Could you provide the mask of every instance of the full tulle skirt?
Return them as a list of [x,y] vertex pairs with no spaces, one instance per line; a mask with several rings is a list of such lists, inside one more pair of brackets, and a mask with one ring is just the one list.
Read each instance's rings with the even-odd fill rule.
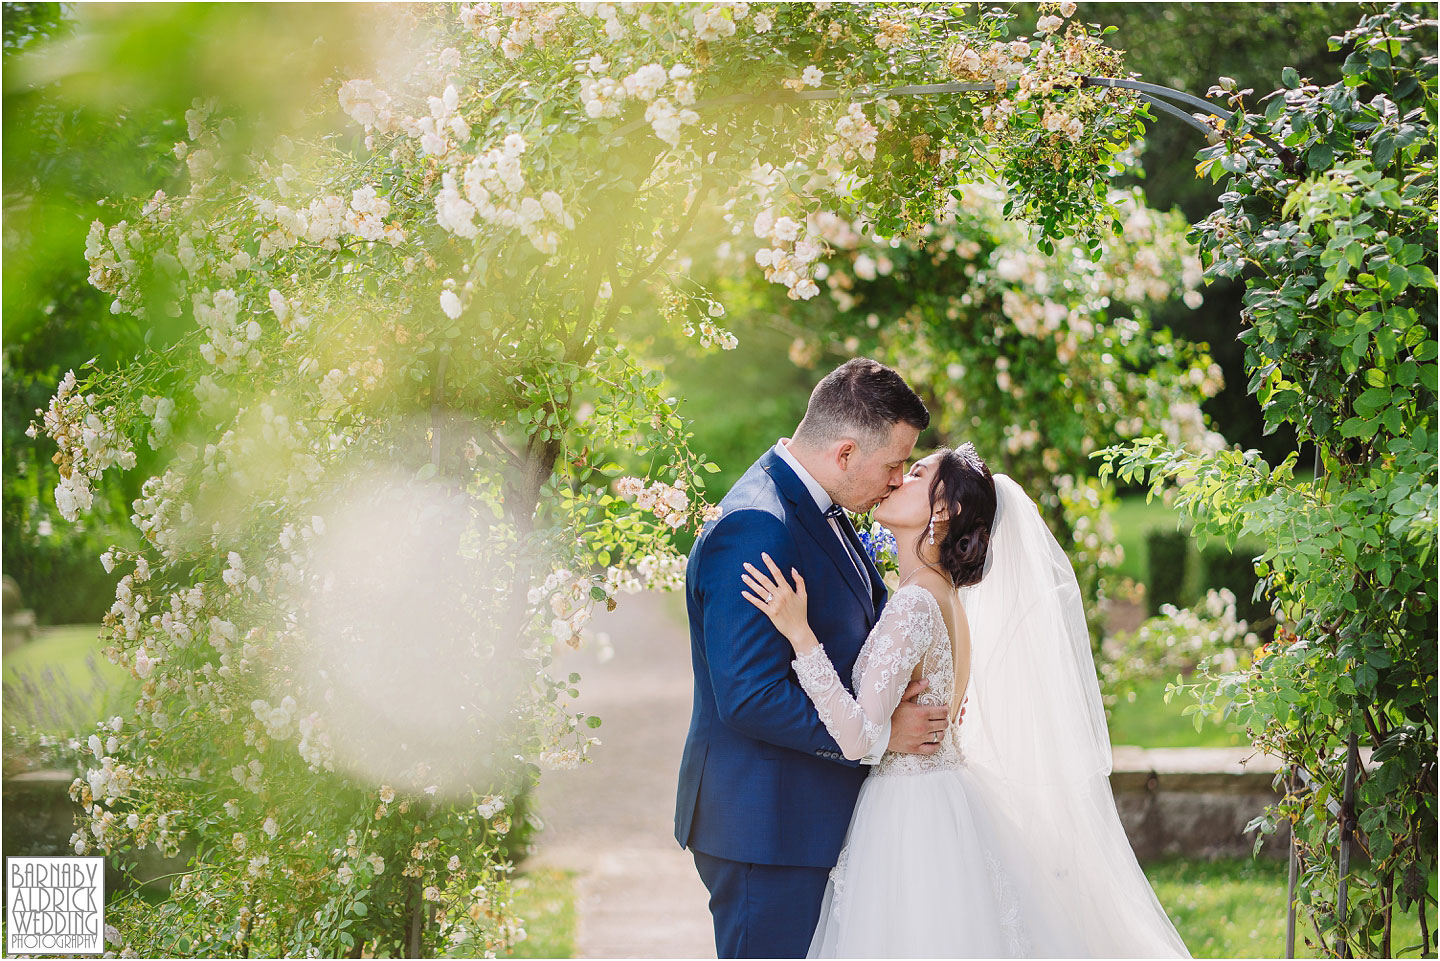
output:
[[1144,891],[1123,892],[1146,907],[1138,912],[1109,910],[1086,886],[1108,875],[1099,869],[1091,880],[1050,866],[1033,842],[1044,828],[1016,823],[984,774],[963,764],[921,773],[870,776],[862,786],[839,862],[831,874],[807,957],[936,958],[1077,957],[1189,957],[1132,858],[1126,872],[1138,877]]

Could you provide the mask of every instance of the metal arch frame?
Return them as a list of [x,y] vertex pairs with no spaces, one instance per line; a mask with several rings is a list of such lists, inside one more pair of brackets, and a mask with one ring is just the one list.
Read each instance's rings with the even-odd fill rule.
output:
[[[761,94],[737,93],[707,99],[693,104],[696,110],[721,106],[758,103],[782,104],[842,99],[873,100],[887,97],[922,96],[962,93],[992,93],[1016,88],[1017,81],[1004,82],[915,84],[883,89],[866,85],[851,91],[832,89],[781,91]],[[1163,114],[1180,120],[1210,138],[1219,133],[1222,112],[1216,104],[1182,91],[1156,84],[1133,80],[1079,75],[1078,87],[1099,87],[1132,90],[1145,103]],[[1292,161],[1290,153],[1265,134],[1253,133],[1253,137],[1271,149],[1287,165]],[[619,127],[612,136],[621,138],[642,126],[646,121],[636,119]],[[1194,113],[1187,113],[1167,100],[1174,100],[1205,114],[1206,120],[1199,119]]]

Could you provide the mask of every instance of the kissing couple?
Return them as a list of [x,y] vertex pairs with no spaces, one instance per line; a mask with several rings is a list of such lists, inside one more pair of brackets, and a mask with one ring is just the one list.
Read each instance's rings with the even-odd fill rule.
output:
[[[972,445],[938,450],[905,468],[930,413],[897,372],[875,361],[857,357],[829,373],[814,389],[800,425],[757,460],[722,500],[720,515],[703,528],[689,556],[685,580],[694,676],[692,717],[681,764],[674,831],[709,890],[718,957],[1190,957],[1134,857],[1109,791],[1110,745],[1080,592],[1072,566],[1025,491],[1006,475],[992,474]],[[896,540],[900,581],[890,594],[845,513],[871,511]]]

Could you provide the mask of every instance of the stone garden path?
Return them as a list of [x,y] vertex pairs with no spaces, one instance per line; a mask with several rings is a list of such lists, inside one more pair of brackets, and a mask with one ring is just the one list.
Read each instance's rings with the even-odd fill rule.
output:
[[692,686],[689,647],[681,594],[622,595],[617,611],[597,616],[591,626],[612,636],[614,657],[599,664],[594,645],[559,658],[554,674],[581,673],[579,710],[601,717],[600,745],[592,750],[592,762],[574,771],[546,773],[539,788],[539,813],[546,826],[537,839],[536,865],[577,871],[577,957],[650,958],[716,957],[706,894],[689,855],[672,838],[672,824],[679,763],[691,709]]

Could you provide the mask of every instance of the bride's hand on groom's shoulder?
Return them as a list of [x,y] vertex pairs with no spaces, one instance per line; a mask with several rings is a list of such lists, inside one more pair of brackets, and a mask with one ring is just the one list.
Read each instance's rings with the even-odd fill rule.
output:
[[808,599],[804,579],[794,567],[790,570],[796,584],[793,588],[768,553],[761,553],[761,559],[769,569],[768,575],[749,562],[744,562],[741,577],[750,590],[741,592],[743,597],[767,615],[775,626],[790,642],[797,653],[804,653],[819,645],[808,623]]

